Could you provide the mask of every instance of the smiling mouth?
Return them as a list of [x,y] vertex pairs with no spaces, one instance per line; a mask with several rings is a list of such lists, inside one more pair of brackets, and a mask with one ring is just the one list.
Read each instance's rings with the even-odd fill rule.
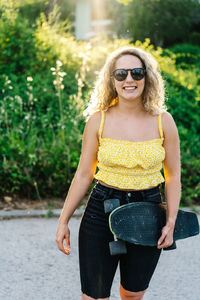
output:
[[134,90],[138,88],[134,86],[135,87],[123,87],[124,90]]

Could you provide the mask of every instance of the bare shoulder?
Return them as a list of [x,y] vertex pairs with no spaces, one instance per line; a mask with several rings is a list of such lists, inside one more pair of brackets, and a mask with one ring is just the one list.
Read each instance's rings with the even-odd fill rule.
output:
[[88,125],[91,126],[98,127],[100,125],[101,119],[101,111],[100,111],[93,113],[89,118],[87,122]]
[[101,116],[101,111],[100,111],[93,113],[89,118],[87,121],[85,129],[88,133],[88,131],[91,132],[96,133],[98,136],[99,126],[100,128]]
[[165,137],[171,135],[178,135],[178,132],[176,124],[172,115],[168,112],[163,112],[161,116],[163,130]]

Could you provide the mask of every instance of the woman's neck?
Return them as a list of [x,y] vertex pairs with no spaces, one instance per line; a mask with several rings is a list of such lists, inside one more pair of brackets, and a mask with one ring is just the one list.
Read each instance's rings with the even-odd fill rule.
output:
[[137,116],[145,113],[146,111],[143,106],[142,101],[141,99],[134,99],[134,101],[125,101],[122,99],[118,99],[118,101],[116,105],[115,104],[116,110],[120,115],[124,115],[128,116],[129,115],[133,116],[133,115]]

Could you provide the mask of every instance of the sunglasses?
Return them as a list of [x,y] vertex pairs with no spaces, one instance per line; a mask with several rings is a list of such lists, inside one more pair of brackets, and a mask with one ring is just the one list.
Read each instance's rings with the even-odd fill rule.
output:
[[144,68],[135,68],[133,69],[117,69],[114,71],[113,72],[113,77],[118,81],[123,81],[127,78],[128,74],[128,72],[129,70],[133,79],[138,81],[139,80],[143,79],[146,73],[146,69]]

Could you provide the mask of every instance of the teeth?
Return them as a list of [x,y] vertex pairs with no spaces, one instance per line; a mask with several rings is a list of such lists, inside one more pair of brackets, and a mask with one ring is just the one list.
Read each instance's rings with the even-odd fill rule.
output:
[[124,89],[131,90],[133,90],[137,88],[135,87],[124,87]]

